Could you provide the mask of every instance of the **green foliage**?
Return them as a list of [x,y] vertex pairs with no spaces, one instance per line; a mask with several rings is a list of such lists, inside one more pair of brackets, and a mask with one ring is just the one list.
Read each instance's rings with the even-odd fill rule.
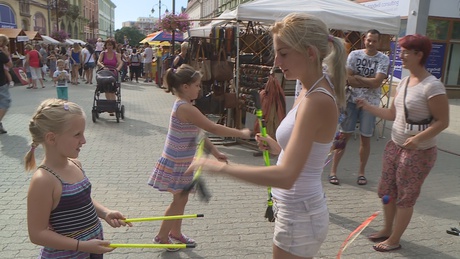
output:
[[131,27],[124,27],[115,31],[115,39],[117,43],[119,43],[123,44],[124,42],[124,35],[125,37],[126,35],[129,40],[129,44],[132,46],[136,46],[140,44],[138,43],[145,38],[145,35],[138,30],[137,28]]

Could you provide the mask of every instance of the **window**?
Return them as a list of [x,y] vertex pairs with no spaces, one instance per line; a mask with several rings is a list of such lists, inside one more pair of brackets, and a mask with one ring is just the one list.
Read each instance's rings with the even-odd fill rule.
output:
[[432,40],[447,40],[448,32],[449,21],[445,20],[441,20],[431,19],[429,17],[427,27],[427,36]]
[[460,59],[458,58],[460,55],[460,43],[452,43],[450,48],[449,53],[447,65],[447,70],[445,82],[446,85],[460,85]]
[[460,21],[455,21],[454,23],[453,21],[453,26],[452,39],[460,40]]

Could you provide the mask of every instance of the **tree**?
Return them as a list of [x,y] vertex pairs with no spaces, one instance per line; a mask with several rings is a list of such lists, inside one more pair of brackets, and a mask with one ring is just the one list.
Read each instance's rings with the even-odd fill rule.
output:
[[124,27],[115,31],[115,38],[116,42],[123,44],[124,42],[124,35],[125,37],[126,35],[130,42],[130,45],[135,46],[139,44],[139,42],[145,38],[145,35],[138,30],[138,29],[131,27]]

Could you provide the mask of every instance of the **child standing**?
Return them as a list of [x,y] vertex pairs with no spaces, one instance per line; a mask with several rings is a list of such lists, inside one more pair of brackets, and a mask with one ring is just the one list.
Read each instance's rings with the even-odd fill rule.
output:
[[34,244],[43,246],[39,258],[102,258],[102,254],[114,250],[114,248],[109,247],[110,242],[103,240],[103,229],[99,218],[104,219],[111,227],[118,227],[132,224],[122,221],[126,218],[119,212],[108,209],[91,198],[91,184],[77,158],[81,148],[86,142],[84,135],[85,125],[85,115],[81,107],[76,104],[57,99],[47,99],[40,104],[29,124],[29,129],[32,139],[31,147],[25,157],[25,169],[29,171],[35,169],[34,149],[39,145],[43,145],[45,152],[44,159],[33,174],[30,184],[27,197],[27,213],[29,237]]
[[57,94],[57,98],[65,100],[68,100],[68,87],[67,83],[70,78],[70,77],[69,73],[65,70],[64,71],[65,64],[64,60],[60,59],[57,62],[57,64],[58,70],[54,72],[53,77],[54,82],[54,86],[56,86]]
[[[168,69],[165,75],[165,79],[167,86],[167,92],[171,92],[178,97],[173,106],[172,111],[169,128],[165,143],[165,147],[162,155],[159,159],[149,179],[148,184],[161,191],[167,191],[173,194],[173,200],[166,210],[165,216],[178,215],[184,214],[185,206],[188,200],[188,196],[181,193],[184,187],[192,181],[193,176],[189,175],[183,175],[185,171],[192,162],[196,148],[195,138],[197,137],[201,129],[216,135],[229,137],[250,138],[250,130],[245,128],[241,130],[220,125],[211,121],[200,112],[196,107],[192,105],[192,101],[198,98],[201,86],[201,76],[199,72],[194,70],[191,66],[185,64],[176,69]],[[182,233],[181,228],[181,220],[168,221],[162,222],[159,232],[154,239],[154,243],[178,243],[193,244],[196,242]],[[218,151],[209,139],[205,139],[205,147],[213,156],[222,161],[227,161],[226,155]],[[178,249],[168,249],[168,251],[174,251]]]

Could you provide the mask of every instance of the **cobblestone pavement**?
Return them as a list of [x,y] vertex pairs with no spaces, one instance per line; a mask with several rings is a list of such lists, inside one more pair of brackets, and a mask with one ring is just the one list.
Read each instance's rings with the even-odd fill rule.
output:
[[[105,112],[95,124],[90,117],[94,91],[94,85],[69,86],[69,98],[84,107],[88,115],[86,132],[87,142],[79,156],[85,170],[93,185],[93,197],[108,207],[119,210],[131,217],[161,216],[171,199],[170,194],[157,192],[146,184],[150,171],[162,150],[174,96],[165,93],[154,85],[141,83],[125,83],[122,89],[122,101],[126,108],[125,120],[118,123]],[[221,176],[206,175],[206,180],[213,197],[208,204],[199,202],[198,197],[191,196],[185,214],[203,213],[206,217],[183,220],[183,229],[186,234],[196,239],[199,247],[171,253],[156,249],[117,249],[105,257],[114,259],[125,258],[135,259],[150,258],[271,258],[271,242],[274,225],[264,219],[266,204],[266,189]],[[439,153],[437,163],[425,183],[411,222],[401,241],[403,249],[389,253],[375,252],[365,236],[379,229],[382,224],[382,215],[378,216],[347,249],[342,258],[440,258],[447,259],[460,258],[460,237],[446,234],[446,228],[459,226],[460,214],[460,165],[459,161],[460,147],[460,100],[451,100],[451,125],[439,138]],[[26,220],[26,194],[31,174],[23,171],[23,156],[29,148],[28,122],[36,107],[43,99],[56,96],[55,90],[48,80],[46,89],[28,90],[23,86],[12,87],[13,106],[2,121],[9,134],[0,135],[0,258],[36,258],[39,247],[32,244],[28,239]],[[328,166],[323,174],[324,188],[327,196],[330,213],[330,223],[329,234],[317,258],[335,258],[341,244],[352,231],[374,212],[381,209],[381,204],[375,193],[380,173],[382,152],[391,130],[386,129],[384,133],[385,139],[372,138],[372,149],[367,169],[368,185],[359,187],[356,183],[358,164],[358,147],[359,139],[351,140],[339,169],[340,186],[330,185],[327,181]],[[138,223],[132,228],[112,229],[104,222],[105,237],[113,243],[149,243],[158,230],[160,221]],[[253,157],[254,151],[242,145],[230,145],[218,147],[227,154],[233,163],[263,165],[262,157]],[[37,158],[41,157],[44,150],[37,148]]]

